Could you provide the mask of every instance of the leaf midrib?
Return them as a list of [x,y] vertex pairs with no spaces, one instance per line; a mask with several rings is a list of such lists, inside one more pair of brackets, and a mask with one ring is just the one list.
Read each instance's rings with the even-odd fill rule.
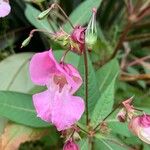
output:
[[25,108],[21,107],[18,107],[14,105],[9,105],[5,103],[0,103],[0,104],[2,108],[2,105],[5,107],[13,108],[17,110],[22,110],[27,112],[36,113],[35,110]]

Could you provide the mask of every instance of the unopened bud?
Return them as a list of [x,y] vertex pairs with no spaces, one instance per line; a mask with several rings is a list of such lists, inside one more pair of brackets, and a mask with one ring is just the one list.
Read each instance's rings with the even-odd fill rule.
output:
[[72,39],[71,46],[71,50],[75,52],[75,53],[82,54],[85,47],[85,28],[81,26],[80,27],[79,25],[75,27],[71,35],[71,41]]
[[85,42],[88,49],[92,49],[95,44],[96,44],[97,40],[97,35],[96,20],[96,12],[97,12],[96,8],[93,8],[93,14],[91,18],[86,31]]
[[95,33],[89,33],[86,35],[85,42],[86,43],[88,48],[91,49],[92,49],[94,45],[97,41],[97,34]]
[[123,108],[117,115],[117,120],[118,118],[119,122],[125,122],[127,118],[127,113]]
[[21,48],[22,48],[28,45],[32,37],[33,36],[29,36],[29,37],[25,39],[22,43]]
[[51,8],[48,8],[48,9],[44,11],[39,14],[38,19],[40,20],[47,16],[51,10]]
[[65,143],[65,144],[63,148],[63,150],[79,150],[79,146],[71,139],[69,140]]

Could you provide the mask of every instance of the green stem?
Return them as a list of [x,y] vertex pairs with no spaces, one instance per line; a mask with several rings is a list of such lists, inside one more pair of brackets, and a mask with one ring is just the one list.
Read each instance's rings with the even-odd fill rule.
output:
[[123,103],[119,103],[107,116],[94,128],[94,131],[97,132],[96,130],[101,127],[102,123],[114,112],[115,112],[115,110],[119,107],[121,107],[119,106]]
[[90,134],[90,133],[82,128],[78,125],[76,126],[82,131],[88,135]]
[[89,118],[88,105],[88,65],[87,54],[86,49],[85,47],[84,54],[84,63],[85,67],[84,65],[85,69],[85,95],[86,109],[86,124],[88,127]]

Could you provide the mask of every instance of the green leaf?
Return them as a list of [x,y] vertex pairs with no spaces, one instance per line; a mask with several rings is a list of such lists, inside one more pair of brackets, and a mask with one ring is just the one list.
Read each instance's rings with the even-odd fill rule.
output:
[[[38,16],[41,12],[37,9],[32,6],[33,5],[27,4],[26,10],[25,11],[25,15],[28,20],[31,24],[37,28],[42,29],[44,29],[48,31],[49,32],[53,32],[53,31],[47,19],[48,18],[42,18],[44,19],[40,20],[37,18]],[[55,28],[56,28],[56,27],[53,22],[51,22]]]
[[109,127],[111,128],[111,132],[117,134],[119,134],[126,137],[130,137],[132,135],[129,130],[128,127],[128,123],[113,122],[112,122],[109,122]]
[[83,140],[79,141],[79,144],[80,150],[88,150],[89,149],[88,146],[88,139],[81,139]]
[[112,60],[108,63],[104,65],[104,66],[97,70],[96,75],[98,83],[100,93],[103,93],[106,89],[110,83],[116,76],[119,72],[120,68],[117,60],[115,59]]
[[32,96],[27,94],[19,93],[16,92],[0,91],[0,115],[5,117],[15,122],[29,126],[34,127],[47,127],[51,125],[49,124],[44,122],[36,116],[35,108],[34,107],[32,103]]
[[97,135],[95,141],[95,149],[110,150],[125,150],[129,149],[129,147],[120,141],[120,140],[113,136],[114,137],[104,137]]
[[[21,92],[26,93],[28,93],[34,86],[30,79],[28,69],[29,59],[32,57],[33,53],[23,53],[19,54],[16,54],[9,57],[0,62],[0,76],[1,74],[0,81],[0,90],[8,90]],[[0,133],[2,132],[4,128],[7,121],[7,119],[3,117],[3,118],[0,119]]]
[[[70,14],[69,18],[73,24],[74,26],[79,25],[83,25],[87,23],[89,21],[92,14],[92,9],[93,7],[98,8],[100,5],[102,0],[87,0],[83,2],[71,13],[71,16]],[[64,26],[64,29],[68,32],[70,32],[71,28],[72,27],[68,24],[70,23],[66,23]]]
[[28,67],[29,63],[29,61],[31,58],[33,54],[34,53],[22,53],[20,54],[16,54],[9,57],[5,59],[1,62],[0,63],[0,90],[7,90],[16,91],[20,92],[27,93],[34,87],[34,85],[31,81],[29,75]]
[[113,105],[114,101],[114,97],[115,87],[114,88],[115,82],[117,76],[117,74],[109,84],[103,93],[101,93],[101,95],[99,99],[98,99],[93,112],[92,115],[91,121],[93,125],[96,125],[100,122],[111,112]]
[[121,142],[114,141],[114,143],[109,141],[106,139],[98,139],[100,140],[96,140],[95,145],[95,149],[98,150],[100,149],[105,150],[126,150],[130,147],[124,146],[126,147],[121,146],[123,145],[119,143]]
[[[65,62],[71,64],[76,67],[78,67],[79,62],[80,60],[80,56],[70,51],[69,51],[65,57]],[[54,52],[55,57],[59,62],[62,57],[65,51],[63,50],[57,50],[55,51]]]
[[143,150],[149,150],[150,148],[150,146],[148,144],[144,144]]
[[[92,112],[97,101],[99,97],[99,94],[97,82],[96,78],[95,71],[92,64],[90,59],[88,55],[87,54],[88,64],[88,104],[89,112]],[[84,98],[85,101],[85,86],[86,88],[85,81],[85,68],[84,63],[84,59],[83,55],[80,59],[78,69],[81,75],[83,80],[84,80],[82,85],[78,92],[77,91],[77,95],[78,95]]]

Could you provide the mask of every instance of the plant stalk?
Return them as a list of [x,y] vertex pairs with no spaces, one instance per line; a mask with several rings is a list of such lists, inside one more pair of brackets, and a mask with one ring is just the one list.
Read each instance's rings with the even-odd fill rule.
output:
[[84,78],[85,82],[85,95],[86,109],[86,125],[88,126],[89,121],[89,117],[88,106],[88,65],[87,54],[86,49],[85,47],[84,54],[84,61],[85,75],[85,80]]
[[94,128],[95,133],[96,131],[100,126],[101,128],[102,123],[113,113],[114,113],[117,108],[119,108],[122,103],[119,103],[107,116]]

